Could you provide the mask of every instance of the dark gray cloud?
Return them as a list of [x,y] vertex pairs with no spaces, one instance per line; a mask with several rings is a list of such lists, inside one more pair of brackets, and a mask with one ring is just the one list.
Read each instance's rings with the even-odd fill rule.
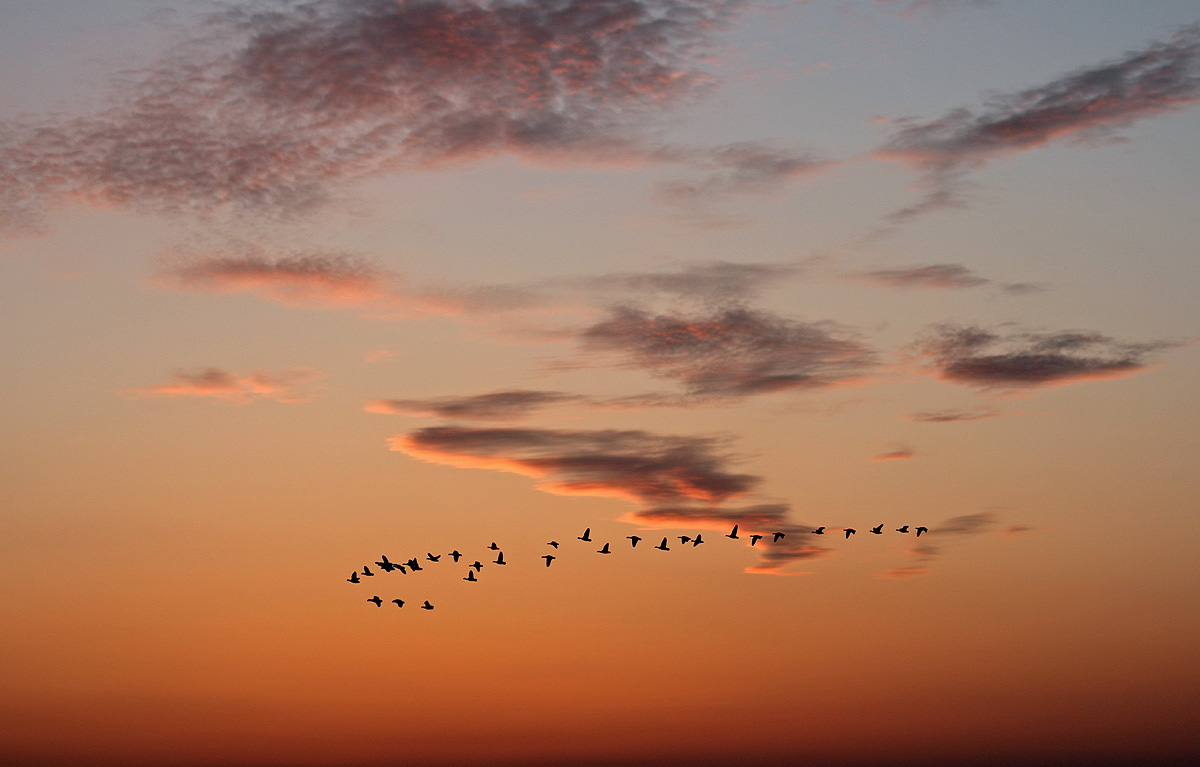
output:
[[733,308],[700,315],[666,314],[655,315],[634,308],[615,309],[609,318],[585,330],[580,336],[585,350],[615,355],[626,365],[643,369],[656,376],[682,382],[688,394],[697,397],[736,397],[801,388],[830,387],[864,375],[874,363],[873,353],[863,344],[832,323],[798,323],[764,312]]
[[1153,352],[1178,346],[1175,342],[1123,343],[1093,331],[1067,331],[1052,333],[1014,333],[1003,335],[973,326],[940,325],[918,344],[919,352],[933,368],[940,379],[985,388],[1012,389],[1027,388],[1085,380],[1111,378],[1131,374],[1147,368],[1147,359]]
[[714,438],[660,435],[638,430],[623,431],[611,430],[587,431],[497,428],[487,429],[446,426],[426,428],[391,439],[392,449],[431,462],[464,467],[488,468],[542,478],[541,489],[559,494],[619,496],[639,502],[675,502],[689,500],[715,504],[747,492],[760,480],[756,477],[727,471],[728,456],[719,451],[722,442]]
[[1080,70],[1037,87],[990,98],[978,112],[963,107],[932,121],[901,120],[897,131],[877,152],[877,156],[909,162],[925,171],[928,192],[922,200],[893,214],[896,222],[938,208],[962,206],[967,183],[965,174],[998,157],[1039,147],[1057,139],[1098,136],[1149,117],[1190,108],[1200,101],[1200,24],[1183,27],[1166,42],[1155,42],[1120,59]]
[[553,405],[581,401],[584,397],[555,391],[527,390],[508,390],[468,396],[419,399],[398,399],[376,400],[368,404],[365,409],[370,412],[467,420],[514,420],[527,417],[540,410]]

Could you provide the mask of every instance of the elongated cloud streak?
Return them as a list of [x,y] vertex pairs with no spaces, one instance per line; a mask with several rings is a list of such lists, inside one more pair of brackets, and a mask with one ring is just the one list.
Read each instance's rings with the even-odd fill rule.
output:
[[137,399],[148,398],[188,397],[213,398],[239,404],[265,399],[288,403],[304,402],[310,400],[314,394],[306,386],[323,376],[319,371],[308,369],[298,369],[276,372],[256,372],[245,375],[239,375],[217,368],[208,368],[192,372],[176,370],[168,383],[126,390],[126,396]]
[[477,395],[454,397],[442,397],[426,399],[401,399],[377,400],[370,403],[365,408],[368,412],[420,416],[431,416],[451,419],[474,420],[513,420],[527,417],[540,410],[553,405],[581,401],[582,397],[561,392],[533,390],[508,390]]

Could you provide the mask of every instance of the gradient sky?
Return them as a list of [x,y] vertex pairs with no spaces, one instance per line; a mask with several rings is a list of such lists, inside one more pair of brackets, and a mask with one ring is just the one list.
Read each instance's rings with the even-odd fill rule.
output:
[[[1200,312],[1200,2],[889,0],[730,3],[717,0],[229,0],[8,0],[0,5],[0,564],[6,598],[0,614],[0,763],[19,765],[899,764],[1160,762],[1200,754],[1200,406]],[[458,549],[485,562],[478,583],[462,583],[466,562],[345,581],[384,554],[395,561]],[[495,540],[510,564],[491,565]]]

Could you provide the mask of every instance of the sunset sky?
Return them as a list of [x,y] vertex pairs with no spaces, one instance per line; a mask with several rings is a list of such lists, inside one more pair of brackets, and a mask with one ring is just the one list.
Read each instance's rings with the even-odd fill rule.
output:
[[[1160,763],[1200,753],[1200,3],[1195,0],[419,0],[5,0],[0,6],[0,472],[0,764],[212,767],[643,764],[814,765]],[[424,562],[420,572],[380,572],[381,556]]]

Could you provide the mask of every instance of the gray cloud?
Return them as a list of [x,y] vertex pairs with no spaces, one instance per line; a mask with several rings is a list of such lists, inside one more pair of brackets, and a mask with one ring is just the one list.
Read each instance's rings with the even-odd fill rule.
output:
[[513,420],[527,417],[540,410],[553,405],[581,401],[584,397],[555,391],[523,390],[508,390],[468,396],[421,399],[397,399],[377,400],[368,404],[365,409],[369,412],[468,420]]
[[991,411],[970,411],[955,409],[946,409],[934,411],[922,411],[911,414],[908,420],[930,423],[943,423],[979,420],[1004,416],[1008,414]]
[[806,266],[799,263],[740,263],[721,261],[714,261],[685,266],[673,271],[649,272],[620,272],[572,280],[571,284],[593,291],[619,293],[624,299],[633,294],[653,298],[661,296],[673,299],[687,299],[706,304],[736,304],[757,296],[766,288],[802,273]]
[[906,289],[949,289],[970,288],[988,284],[989,280],[978,275],[960,264],[948,264],[943,263],[902,268],[868,270],[855,275],[865,281],[879,286]]

